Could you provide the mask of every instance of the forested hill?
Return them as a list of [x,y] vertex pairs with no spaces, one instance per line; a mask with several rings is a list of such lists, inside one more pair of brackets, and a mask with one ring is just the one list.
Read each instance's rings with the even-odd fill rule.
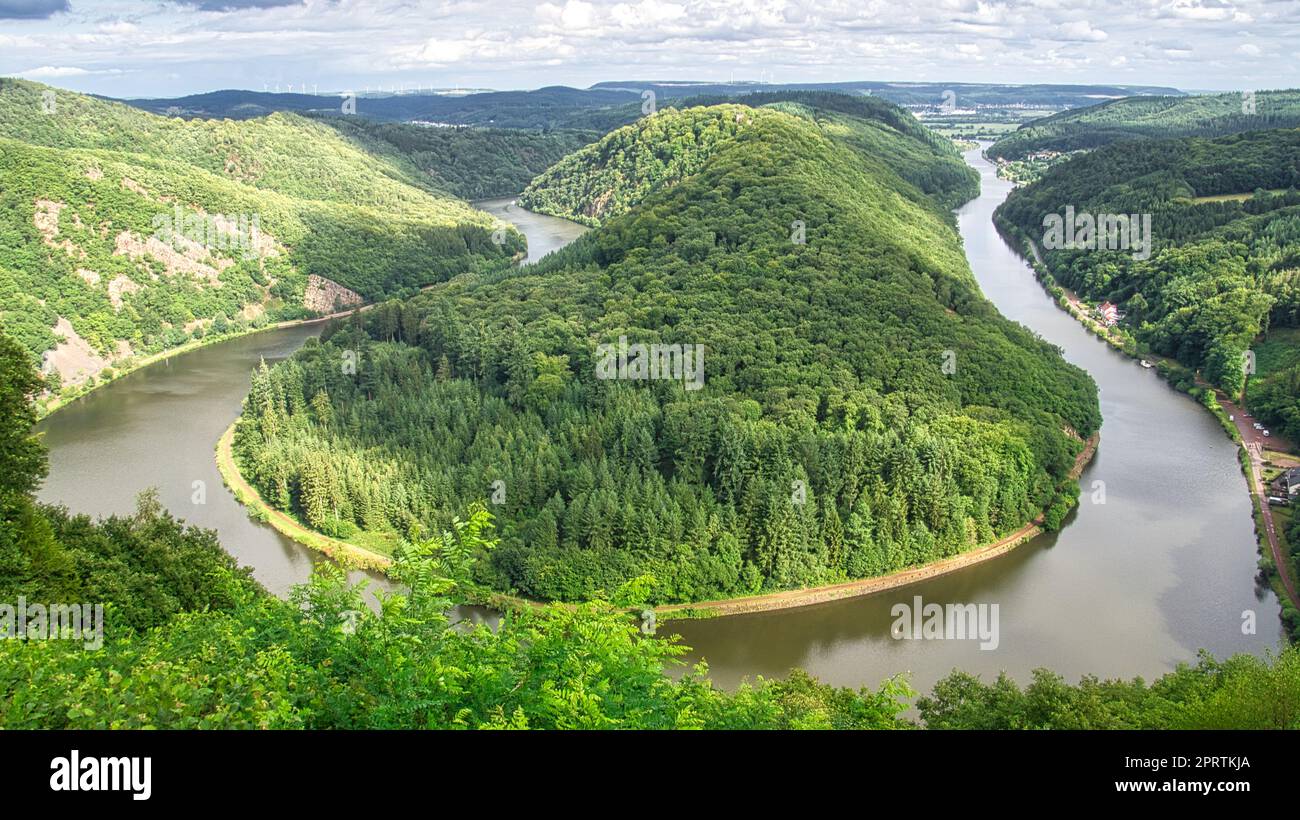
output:
[[[553,86],[531,90],[489,91],[460,94],[438,93],[362,94],[355,99],[358,115],[372,121],[389,122],[419,121],[518,129],[584,128],[604,132],[625,123],[624,110],[639,111],[644,93],[653,92],[658,100],[684,108],[683,99],[708,95],[735,99],[757,93],[834,93],[840,96],[871,97],[902,105],[938,105],[950,91],[966,104],[997,107],[1018,106],[1061,108],[1090,105],[1100,100],[1144,94],[1176,95],[1182,92],[1168,86],[1060,85],[1045,84],[1015,85],[952,82],[893,82],[859,81],[832,83],[782,84],[763,83],[661,82],[643,79],[602,82],[587,89]],[[341,114],[341,93],[304,94],[230,89],[175,98],[129,99],[122,102],[161,115],[189,117],[244,119],[263,116],[278,111],[335,116]]]
[[1128,143],[1104,148],[1055,167],[1034,184],[1015,190],[998,211],[998,220],[1042,245],[1045,217],[1073,207],[1078,214],[1151,214],[1151,243],[1149,259],[1133,249],[1046,249],[1045,262],[1058,282],[1092,301],[1110,300],[1127,313],[1121,327],[1133,349],[1172,356],[1233,394],[1241,390],[1244,376],[1243,357],[1261,331],[1300,323],[1300,161],[1300,128],[1246,133],[1212,140],[1196,138]]
[[437,127],[398,123],[380,123],[360,118],[330,116],[318,120],[335,128],[370,153],[395,155],[400,161],[413,163],[436,188],[468,200],[517,195],[533,179],[559,160],[599,137],[596,132],[567,130],[542,131],[475,127]]
[[846,98],[869,98],[899,105],[936,105],[944,100],[946,91],[954,93],[963,103],[979,107],[1008,107],[1013,106],[1065,108],[1092,105],[1098,100],[1146,94],[1176,95],[1182,93],[1176,88],[1165,86],[1119,85],[1007,84],[969,83],[948,81],[936,82],[860,81],[791,84],[771,83],[659,82],[648,80],[617,80],[596,83],[591,90],[644,92],[651,89],[660,100],[678,100],[685,97],[696,98],[706,95],[719,95],[733,99],[768,93],[834,94]]
[[1042,151],[1062,152],[1097,148],[1114,142],[1196,136],[1210,138],[1250,131],[1300,126],[1300,90],[1244,92],[1234,92],[1216,95],[1172,97],[1162,96],[1131,97],[1088,107],[1069,110],[1031,122],[998,140],[987,150],[988,156],[1009,160],[1023,159],[1029,154]]
[[[770,108],[726,106],[690,112],[662,111],[640,129],[693,135],[696,122],[718,130],[697,168],[543,261],[509,275],[466,277],[333,328],[290,360],[256,375],[236,436],[236,457],[264,497],[315,528],[383,550],[444,526],[474,500],[487,501],[501,527],[501,546],[478,567],[480,583],[541,598],[580,600],[643,575],[653,575],[655,601],[689,601],[875,575],[954,554],[1013,531],[1049,507],[1048,526],[1059,525],[1076,491],[1066,477],[1081,444],[1100,424],[1095,385],[1052,347],[1004,318],[980,294],[947,213],[875,158],[864,155],[811,119]],[[702,371],[682,366],[646,380],[610,361],[622,338],[629,344],[682,345]],[[359,361],[355,374],[343,374],[337,364],[347,350]]]
[[625,213],[655,189],[673,185],[700,170],[719,144],[735,136],[749,118],[748,109],[741,106],[720,106],[710,109],[694,108],[679,112],[670,108],[660,116],[644,117],[561,160],[532,182],[519,198],[520,205],[536,212],[567,218],[590,225],[598,225],[604,219]]
[[393,152],[383,157],[366,152],[325,125],[290,114],[245,121],[186,121],[155,116],[128,106],[21,81],[0,79],[0,321],[55,378],[50,386],[85,382],[128,366],[140,357],[212,332],[223,333],[256,323],[299,317],[418,288],[463,272],[505,266],[524,239],[502,223],[437,189],[414,163]]
[[949,141],[932,133],[906,111],[882,100],[821,92],[771,92],[744,96],[742,105],[725,97],[690,99],[686,110],[665,109],[660,116],[644,117],[561,161],[537,178],[520,197],[521,204],[533,210],[597,226],[603,218],[624,213],[654,190],[671,185],[701,168],[719,144],[737,134],[745,124],[748,109],[768,105],[815,122],[828,137],[847,143],[865,157],[874,157],[948,209],[978,194],[978,179]]

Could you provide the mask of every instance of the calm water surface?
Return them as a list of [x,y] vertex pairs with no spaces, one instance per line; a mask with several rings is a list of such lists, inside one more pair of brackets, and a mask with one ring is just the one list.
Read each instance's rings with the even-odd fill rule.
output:
[[322,556],[293,542],[269,526],[251,520],[224,485],[213,459],[216,441],[238,414],[253,370],[263,358],[269,365],[294,353],[307,338],[320,334],[322,324],[262,332],[198,349],[136,371],[97,390],[55,413],[38,426],[50,451],[50,472],[40,493],[41,500],[64,505],[76,512],[99,516],[133,511],[135,497],[143,488],[157,487],[162,502],[174,515],[196,525],[218,530],[222,544],[270,590],[283,596],[292,584],[304,582]]
[[538,261],[544,256],[563,247],[588,230],[585,226],[566,220],[534,213],[526,210],[515,204],[515,196],[476,201],[472,203],[475,207],[512,223],[528,238],[528,252],[522,264]]
[[[752,675],[778,676],[799,665],[832,684],[872,686],[901,671],[923,690],[955,667],[989,675],[1004,669],[1023,681],[1034,667],[1048,666],[1073,679],[1086,672],[1108,676],[1157,675],[1204,647],[1218,654],[1260,652],[1279,643],[1278,601],[1254,581],[1256,556],[1249,502],[1233,448],[1211,415],[1090,335],[1053,304],[1028,269],[991,229],[991,213],[1009,190],[977,152],[966,157],[982,174],[983,194],[957,212],[969,261],[984,292],[1005,315],[1034,329],[1092,375],[1100,387],[1104,425],[1099,453],[1082,478],[1083,502],[1062,532],[1039,538],[1002,557],[955,574],[876,596],[788,611],[666,625],[660,632],[679,633],[709,663],[718,682],[729,687]],[[40,497],[95,516],[132,510],[137,492],[154,485],[173,515],[218,531],[223,544],[278,595],[304,580],[321,557],[251,519],[222,484],[212,458],[216,440],[238,413],[252,370],[263,357],[271,364],[290,355],[321,327],[302,326],[249,336],[201,349],[124,377],[55,414],[40,425],[50,450],[51,470]],[[910,641],[892,639],[890,607],[918,596],[935,603],[997,603],[1000,616],[1000,645],[984,652],[972,641]],[[586,230],[572,223],[523,211],[508,198],[475,204],[516,224],[529,237],[530,260],[563,246]],[[1258,612],[1259,634],[1241,634],[1242,611]],[[1105,482],[1105,504],[1089,502],[1093,481]],[[207,493],[203,504],[193,502],[197,481]]]

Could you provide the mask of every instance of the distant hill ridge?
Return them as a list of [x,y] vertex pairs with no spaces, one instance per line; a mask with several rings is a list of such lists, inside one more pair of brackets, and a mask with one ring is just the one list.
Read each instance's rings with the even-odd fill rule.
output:
[[987,151],[991,157],[1008,160],[1017,160],[1039,151],[1061,152],[1097,148],[1114,142],[1143,139],[1163,139],[1194,136],[1212,138],[1259,130],[1300,126],[1300,89],[1250,92],[1231,92],[1217,95],[1132,97],[1066,111],[1031,122],[998,140]]
[[[660,102],[701,95],[734,97],[754,93],[815,91],[874,96],[901,105],[937,104],[951,91],[963,105],[981,105],[1071,108],[1134,95],[1180,95],[1184,92],[1172,87],[1135,85],[986,84],[954,82],[915,82],[862,81],[778,84],[768,83],[672,82],[641,80],[619,80],[598,83],[587,89],[551,86],[531,90],[491,91],[462,95],[411,93],[361,95],[356,100],[356,114],[375,121],[422,121],[485,127],[594,129],[602,132],[626,123],[638,114],[644,92],[652,91]],[[341,93],[305,94],[229,89],[174,98],[153,98],[122,100],[128,104],[154,113],[187,117],[244,119],[284,111],[334,116],[343,114]]]
[[943,100],[945,92],[951,91],[962,105],[1016,105],[1064,107],[1068,108],[1095,104],[1099,99],[1119,98],[1137,95],[1180,95],[1185,93],[1173,87],[1136,85],[1001,84],[950,82],[851,81],[818,83],[696,82],[647,81],[607,81],[593,85],[592,90],[651,90],[664,99],[702,95],[721,95],[734,96],[752,93],[800,91],[809,92],[817,91],[877,97],[899,105],[935,104]]

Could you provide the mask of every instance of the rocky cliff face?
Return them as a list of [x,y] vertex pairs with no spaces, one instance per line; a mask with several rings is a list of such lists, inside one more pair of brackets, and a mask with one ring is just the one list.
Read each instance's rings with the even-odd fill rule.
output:
[[358,307],[364,301],[358,293],[326,278],[311,273],[304,295],[304,305],[312,311],[327,314]]

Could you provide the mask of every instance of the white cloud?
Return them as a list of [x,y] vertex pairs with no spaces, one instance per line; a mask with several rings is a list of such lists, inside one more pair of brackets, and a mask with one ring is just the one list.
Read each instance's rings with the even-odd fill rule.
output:
[[99,24],[95,30],[100,33],[114,35],[130,34],[139,31],[140,27],[136,24],[125,20],[111,20]]
[[[214,88],[307,82],[332,89],[385,85],[528,87],[639,78],[684,79],[769,78],[778,81],[921,78],[1000,82],[1135,82],[1204,87],[1209,76],[1225,85],[1240,85],[1250,77],[1270,77],[1269,86],[1300,86],[1300,69],[1286,57],[1300,38],[1300,0],[1140,0],[1126,5],[1100,0],[688,0],[304,0],[295,5],[206,14],[158,0],[113,0],[111,16],[83,1],[52,20],[24,21],[0,35],[0,73],[79,67],[85,72],[48,76],[66,80],[70,87],[120,95],[186,93]],[[105,66],[120,68],[118,75],[90,70]]]
[[12,49],[35,49],[39,45],[38,41],[28,36],[17,36],[0,34],[0,47],[7,50]]
[[1109,38],[1105,31],[1093,28],[1089,21],[1073,21],[1059,25],[1057,29],[1058,39],[1083,42],[1103,42]]
[[42,66],[40,67],[18,72],[17,76],[29,79],[49,79],[82,76],[92,73],[84,68],[68,66]]
[[619,26],[625,28],[646,27],[681,21],[687,14],[686,7],[678,3],[660,2],[656,0],[643,0],[635,4],[618,3],[610,10],[610,18]]
[[1236,10],[1232,4],[1215,0],[1175,0],[1165,7],[1164,11],[1168,16],[1190,20],[1214,21],[1229,20],[1233,19]]
[[437,38],[431,38],[425,44],[419,55],[420,59],[426,62],[436,64],[446,64],[459,62],[474,53],[474,46],[472,42],[464,40],[449,40]]
[[565,27],[574,30],[580,30],[590,28],[594,20],[594,5],[580,0],[568,0],[562,10],[560,20]]

